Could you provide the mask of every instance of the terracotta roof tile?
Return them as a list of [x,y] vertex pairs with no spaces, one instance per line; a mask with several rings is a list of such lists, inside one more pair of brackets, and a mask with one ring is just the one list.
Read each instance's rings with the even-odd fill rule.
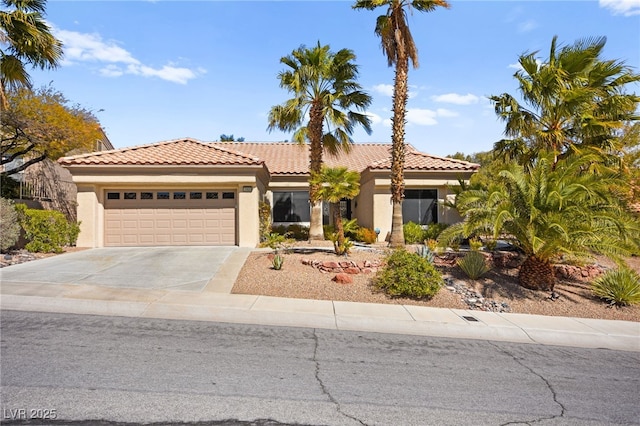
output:
[[61,158],[58,163],[65,166],[78,165],[201,165],[261,165],[265,162],[256,157],[232,151],[223,147],[205,143],[192,139],[186,138],[108,151],[97,152],[93,153]]
[[[307,175],[309,146],[286,142],[214,142],[208,143],[189,138],[185,138],[146,145],[61,158],[58,163],[66,166],[83,165],[260,165],[265,164],[272,175]],[[375,143],[359,143],[352,145],[349,153],[340,152],[335,156],[325,153],[323,160],[329,167],[344,166],[359,173],[367,169],[376,170],[390,169],[391,164],[390,153],[391,144]],[[453,159],[438,157],[422,153],[407,145],[405,170],[446,170],[475,171],[479,166],[475,164]]]
[[[456,170],[463,171],[474,171],[481,167],[477,164],[455,159],[435,156],[414,150],[408,149],[405,154],[405,170],[441,170],[452,171]],[[391,158],[389,157],[371,164],[370,170],[391,170]]]

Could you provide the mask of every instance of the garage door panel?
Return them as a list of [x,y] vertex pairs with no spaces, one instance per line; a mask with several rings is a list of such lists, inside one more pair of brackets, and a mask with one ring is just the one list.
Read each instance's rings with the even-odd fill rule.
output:
[[[105,207],[105,245],[110,246],[194,245],[236,245],[235,199],[140,199],[140,191],[120,190],[120,199],[110,199],[106,196]],[[124,199],[124,192],[137,192],[137,199]],[[187,190],[187,197],[191,194]]]

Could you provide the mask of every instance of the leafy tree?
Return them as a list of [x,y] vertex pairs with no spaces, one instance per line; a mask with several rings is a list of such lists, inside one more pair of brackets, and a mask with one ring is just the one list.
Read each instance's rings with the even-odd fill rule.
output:
[[[370,134],[370,119],[363,111],[371,104],[371,97],[361,90],[361,86],[357,83],[358,67],[354,62],[355,56],[352,50],[342,49],[335,53],[331,51],[329,45],[321,46],[319,42],[312,48],[302,46],[280,60],[288,68],[278,74],[280,85],[294,96],[280,105],[273,106],[270,111],[268,130],[294,131],[292,140],[302,145],[308,141],[310,151],[309,170],[311,175],[321,173],[324,150],[333,155],[342,150],[348,151],[353,141],[351,136],[356,126],[360,125]],[[309,235],[311,240],[323,239],[321,199],[319,195],[320,187],[310,183],[309,197],[312,206]]]
[[557,47],[557,36],[551,42],[549,57],[543,60],[536,58],[537,52],[523,54],[518,58],[522,69],[515,73],[524,104],[519,103],[514,96],[507,93],[490,97],[497,114],[506,124],[505,134],[507,138],[496,143],[494,148],[501,156],[529,165],[535,162],[539,152],[552,152],[554,164],[568,155],[582,153],[586,147],[597,150],[607,155],[618,149],[618,132],[627,122],[638,120],[637,110],[640,97],[625,92],[626,86],[640,81],[640,75],[634,73],[623,61],[602,59],[601,55],[606,42],[604,37],[580,40],[569,46]]
[[582,156],[573,156],[555,163],[553,155],[543,156],[537,159],[528,171],[524,166],[513,163],[504,167],[499,176],[488,189],[470,189],[459,194],[457,200],[458,209],[464,219],[462,223],[449,227],[440,236],[441,243],[459,236],[490,235],[495,239],[499,237],[508,238],[510,242],[524,252],[526,259],[520,267],[518,279],[521,285],[527,288],[543,290],[553,289],[555,282],[552,260],[561,255],[586,256],[595,252],[617,257],[629,254],[637,250],[640,239],[640,223],[629,215],[616,197],[608,189],[620,180],[620,176],[612,171],[596,173],[589,170],[589,165],[600,158],[595,153]]
[[[236,141],[233,134],[230,135],[222,134],[220,136],[220,141],[225,142],[231,142]],[[241,137],[236,140],[239,142],[243,142],[245,141],[245,137]]]
[[90,151],[95,147],[95,143],[102,138],[100,126],[94,115],[89,111],[77,105],[69,105],[69,101],[58,91],[50,87],[45,87],[33,92],[25,88],[10,90],[7,94],[9,108],[0,117],[2,128],[0,135],[0,164],[7,164],[18,158],[25,158],[23,164],[4,173],[13,174],[23,170],[29,166],[45,159],[55,160],[76,150]]
[[352,199],[357,196],[360,190],[360,174],[354,171],[350,171],[345,167],[341,167],[331,168],[323,166],[320,173],[311,174],[310,185],[318,187],[318,195],[321,199],[331,203],[331,207],[334,225],[337,233],[337,241],[336,252],[340,248],[344,247],[345,234],[341,216],[339,203],[343,199]]
[[449,8],[449,3],[444,0],[357,0],[352,8],[373,10],[379,7],[387,8],[386,13],[377,18],[375,30],[376,35],[380,37],[383,52],[387,59],[389,66],[395,66],[392,126],[392,147],[391,198],[393,205],[393,214],[390,241],[390,247],[404,246],[402,207],[402,202],[404,195],[404,180],[406,107],[408,96],[408,80],[409,60],[413,65],[414,69],[418,67],[418,52],[407,22],[407,14],[413,9],[422,12],[432,12],[438,7]]
[[63,55],[62,43],[53,36],[49,27],[44,18],[46,0],[1,0],[6,10],[0,10],[0,113],[8,107],[8,102],[6,94],[8,88],[31,87],[31,81],[26,69],[27,65],[42,69],[52,69],[57,67]]

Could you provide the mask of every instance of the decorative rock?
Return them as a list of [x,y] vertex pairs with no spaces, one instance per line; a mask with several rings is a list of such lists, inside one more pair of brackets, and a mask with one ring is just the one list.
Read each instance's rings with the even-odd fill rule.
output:
[[332,269],[339,268],[340,266],[337,262],[331,261],[326,261],[321,263],[323,264],[321,265],[323,268]]
[[339,273],[331,280],[340,284],[349,284],[353,283],[353,279],[350,275],[343,273]]
[[360,269],[356,267],[348,267],[344,268],[344,273],[351,274],[358,274],[360,273]]

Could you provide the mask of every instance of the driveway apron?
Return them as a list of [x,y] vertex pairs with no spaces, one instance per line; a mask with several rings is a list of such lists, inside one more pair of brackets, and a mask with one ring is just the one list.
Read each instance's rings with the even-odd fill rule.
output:
[[103,286],[117,288],[152,289],[166,289],[196,291],[202,291],[237,247],[123,247],[119,248],[99,248],[64,254],[8,267],[0,269],[0,279],[2,283],[17,283],[21,282]]

